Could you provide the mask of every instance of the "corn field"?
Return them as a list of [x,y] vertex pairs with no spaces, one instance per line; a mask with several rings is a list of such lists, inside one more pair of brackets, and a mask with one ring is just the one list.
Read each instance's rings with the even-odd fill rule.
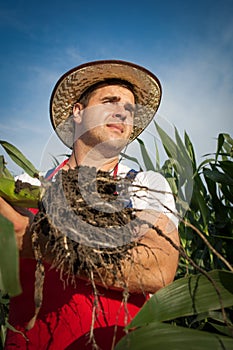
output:
[[[164,175],[170,184],[176,203],[179,220],[179,232],[181,244],[179,265],[174,283],[161,289],[153,295],[127,327],[130,332],[116,345],[115,350],[188,349],[233,349],[233,198],[233,140],[230,135],[221,133],[217,136],[216,149],[212,154],[206,155],[204,161],[197,165],[194,148],[190,139],[185,131],[183,141],[176,128],[173,139],[155,123],[155,127],[160,137],[167,158],[161,165],[157,147],[155,142],[154,158],[150,157],[143,141],[138,139],[143,162],[139,167],[148,170],[154,170]],[[20,286],[18,272],[18,253],[14,237],[13,225],[0,215],[0,324],[1,328],[0,349],[4,347],[4,341],[7,327],[11,327],[7,321],[9,298],[20,293]],[[14,179],[7,168],[5,158],[0,155],[0,195],[11,203],[23,206],[35,207],[40,195],[39,188],[35,186],[30,191],[23,189],[18,193],[14,193]],[[39,173],[19,150],[5,141],[0,141],[1,145],[11,158],[26,172],[32,176]],[[135,160],[135,158],[125,155],[127,159]]]

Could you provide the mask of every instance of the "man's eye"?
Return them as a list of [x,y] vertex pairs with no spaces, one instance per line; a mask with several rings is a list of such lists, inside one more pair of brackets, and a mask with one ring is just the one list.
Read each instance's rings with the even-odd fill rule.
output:
[[116,101],[109,100],[105,100],[104,102],[103,100],[103,104],[109,104],[116,103]]
[[126,104],[125,106],[125,110],[130,112],[131,114],[135,112],[135,110],[134,106],[133,106],[130,104]]

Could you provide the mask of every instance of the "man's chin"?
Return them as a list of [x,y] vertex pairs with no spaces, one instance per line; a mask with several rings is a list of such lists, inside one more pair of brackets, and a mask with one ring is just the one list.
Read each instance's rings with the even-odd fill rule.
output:
[[105,158],[110,158],[114,157],[119,156],[120,153],[128,143],[128,140],[124,139],[114,138],[112,138],[100,143],[93,148],[93,152],[94,150],[100,153]]
[[114,148],[118,153],[127,145],[128,141],[128,139],[116,138],[110,138],[110,139],[102,143],[101,142],[102,147],[108,147],[108,148],[113,150],[114,152]]

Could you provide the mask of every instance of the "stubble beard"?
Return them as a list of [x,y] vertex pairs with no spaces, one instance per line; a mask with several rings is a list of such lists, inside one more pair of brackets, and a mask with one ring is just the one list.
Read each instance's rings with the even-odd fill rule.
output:
[[97,153],[104,158],[108,159],[114,157],[119,156],[120,153],[128,143],[128,139],[120,138],[108,138],[103,137],[104,130],[98,134],[94,136],[92,135],[88,132],[81,136],[80,138],[90,152],[95,152]]

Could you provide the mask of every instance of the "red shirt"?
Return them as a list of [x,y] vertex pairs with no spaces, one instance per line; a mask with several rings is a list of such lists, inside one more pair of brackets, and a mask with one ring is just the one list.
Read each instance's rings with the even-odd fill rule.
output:
[[[88,343],[90,334],[94,296],[92,287],[90,283],[81,279],[77,279],[77,284],[76,288],[71,285],[65,286],[60,277],[60,273],[50,268],[49,264],[45,264],[45,280],[42,306],[38,316],[34,327],[30,330],[26,332],[25,327],[34,314],[34,291],[35,269],[36,262],[32,259],[21,259],[20,266],[21,283],[23,290],[22,294],[11,299],[9,322],[18,330],[24,333],[28,340],[21,334],[8,330],[5,349],[9,349],[32,350],[36,349],[41,350],[46,349],[53,350],[92,349],[92,345]],[[116,343],[124,334],[124,327],[136,314],[147,298],[142,294],[133,294],[129,297],[126,310],[126,306],[122,301],[122,292],[103,288],[98,286],[99,299],[95,314],[94,334],[96,342],[102,350],[110,350],[113,342],[114,334],[116,334]]]

